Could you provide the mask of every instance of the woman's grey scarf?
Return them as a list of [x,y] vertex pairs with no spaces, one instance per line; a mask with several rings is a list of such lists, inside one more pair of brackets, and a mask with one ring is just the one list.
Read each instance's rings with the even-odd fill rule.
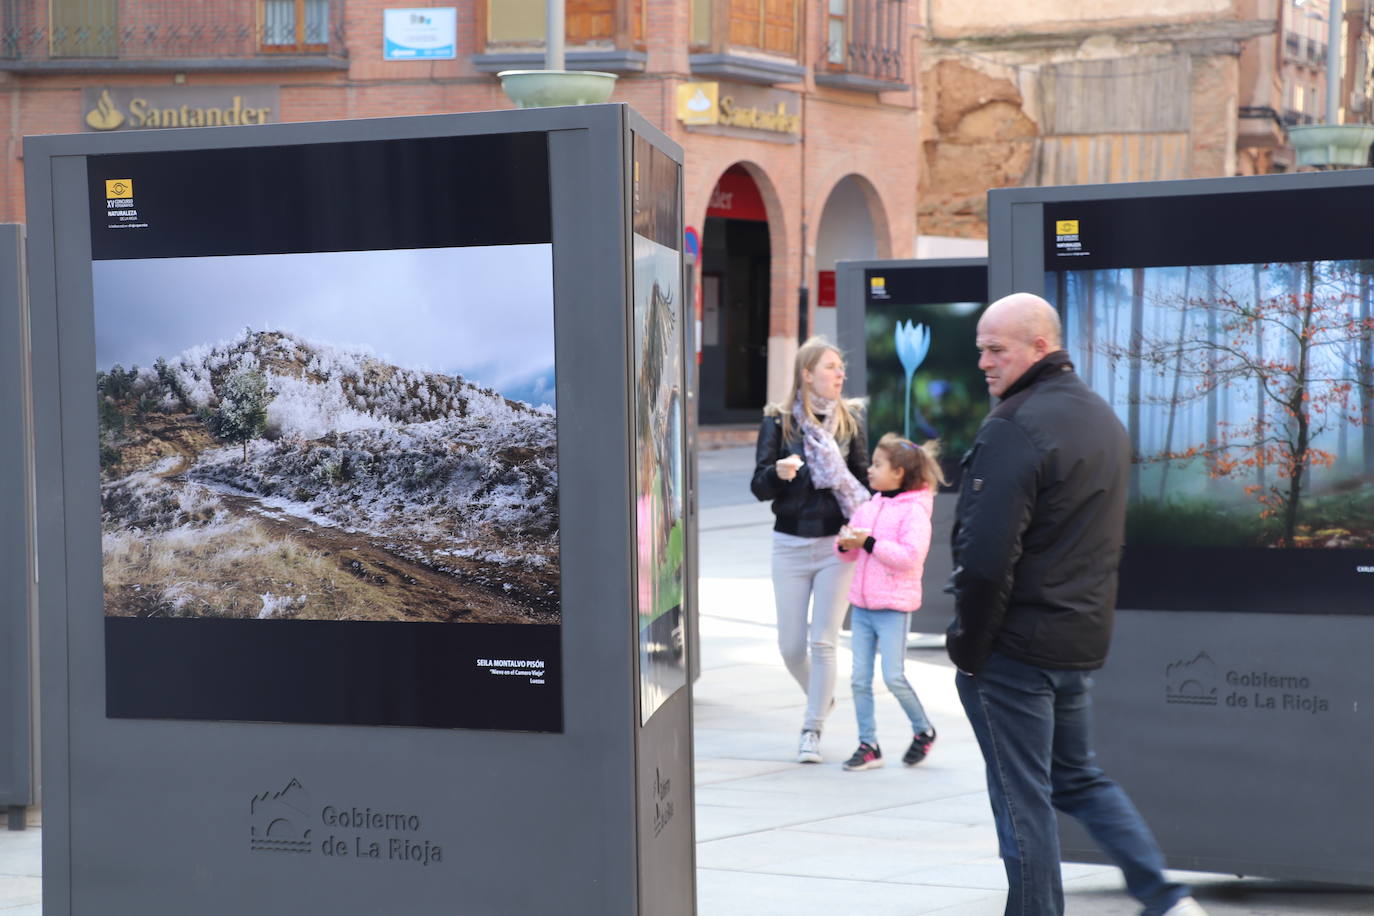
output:
[[816,489],[831,489],[846,519],[850,518],[855,510],[870,498],[869,492],[851,473],[840,450],[835,434],[838,422],[836,402],[811,394],[812,409],[824,418],[820,425],[808,417],[802,406],[802,394],[798,393],[792,409],[792,415],[802,432],[806,458],[811,467],[811,480]]

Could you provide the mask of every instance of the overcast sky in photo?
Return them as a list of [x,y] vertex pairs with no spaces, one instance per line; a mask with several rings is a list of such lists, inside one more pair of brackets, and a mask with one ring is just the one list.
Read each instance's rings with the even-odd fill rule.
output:
[[230,340],[246,328],[287,330],[308,340],[367,351],[386,362],[406,368],[453,373],[502,391],[526,386],[533,377],[553,381],[554,347],[551,244],[188,258],[95,261],[93,265],[97,368],[149,366],[159,357],[172,358],[194,345]]

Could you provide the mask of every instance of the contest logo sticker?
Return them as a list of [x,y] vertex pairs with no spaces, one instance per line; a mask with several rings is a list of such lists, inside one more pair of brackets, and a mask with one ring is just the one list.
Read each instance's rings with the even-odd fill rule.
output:
[[147,223],[140,220],[139,212],[134,204],[134,181],[130,178],[105,179],[106,215],[106,229],[134,229],[147,228]]
[[95,130],[113,130],[119,128],[126,120],[125,115],[119,109],[111,97],[108,90],[103,90],[100,95],[95,108],[89,111],[85,116],[86,123]]
[[1217,705],[1217,665],[1204,650],[1191,660],[1174,662],[1166,667],[1166,702],[1173,704],[1204,705]]
[[1062,257],[1088,255],[1088,251],[1084,250],[1080,232],[1080,221],[1076,219],[1063,219],[1055,221],[1055,245],[1057,255]]
[[310,820],[310,797],[299,781],[293,778],[278,792],[265,792],[252,798],[250,802],[250,849],[254,851],[306,854],[311,852],[311,828],[306,826]]

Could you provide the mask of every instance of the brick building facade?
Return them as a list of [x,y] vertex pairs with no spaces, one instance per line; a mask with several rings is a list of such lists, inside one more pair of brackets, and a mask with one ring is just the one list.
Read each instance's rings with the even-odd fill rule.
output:
[[[612,101],[626,101],[685,147],[685,219],[701,242],[695,277],[703,295],[702,415],[705,421],[753,419],[764,399],[780,397],[800,333],[833,330],[833,312],[816,299],[828,287],[824,273],[842,258],[912,256],[917,212],[913,160],[919,137],[914,62],[920,25],[915,4],[883,0],[566,0],[568,68],[614,71],[619,77]],[[0,5],[0,122],[6,133],[0,172],[0,222],[23,221],[22,136],[34,134],[320,120],[459,112],[513,107],[500,88],[497,70],[542,67],[544,0],[459,0],[394,4],[365,0],[10,0]],[[453,37],[452,58],[393,60],[384,53],[384,13],[403,9],[439,14],[441,30]]]

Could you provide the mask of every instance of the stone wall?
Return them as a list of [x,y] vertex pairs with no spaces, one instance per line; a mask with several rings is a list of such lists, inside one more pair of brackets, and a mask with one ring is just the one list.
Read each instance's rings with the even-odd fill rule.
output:
[[919,172],[918,233],[967,238],[987,237],[985,192],[1005,187],[1227,176],[1237,173],[1238,108],[1242,103],[1239,55],[1248,44],[1275,33],[1276,21],[1256,18],[1257,6],[1237,0],[1162,0],[1148,10],[1111,0],[1089,6],[1055,0],[1038,0],[1011,8],[932,0],[920,85],[922,96],[922,159]]
[[921,234],[970,238],[986,236],[986,195],[987,189],[1022,185],[1032,164],[1038,125],[1025,113],[1022,93],[1010,79],[990,75],[981,67],[957,60],[941,60],[921,75],[921,88],[926,106],[919,178],[917,219]]

